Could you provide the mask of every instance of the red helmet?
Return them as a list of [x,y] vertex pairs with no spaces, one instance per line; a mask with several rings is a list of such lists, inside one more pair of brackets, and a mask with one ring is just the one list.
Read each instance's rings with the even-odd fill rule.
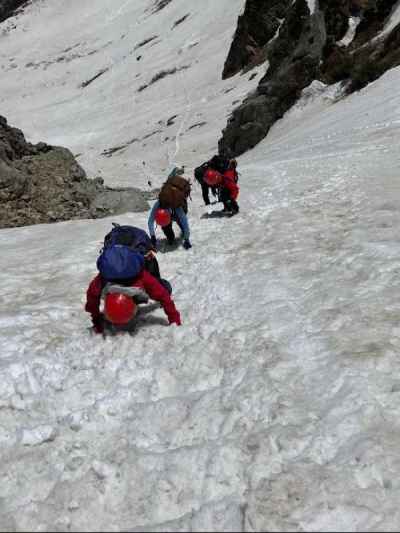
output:
[[215,186],[220,184],[222,180],[222,178],[221,174],[217,171],[210,168],[205,171],[204,176],[204,181],[210,186]]
[[167,226],[171,221],[171,215],[169,211],[168,210],[159,208],[156,212],[155,215],[155,220],[158,225],[163,226]]
[[134,318],[137,309],[137,305],[131,297],[120,293],[108,293],[105,298],[104,309],[105,318],[110,322],[116,325],[124,325]]

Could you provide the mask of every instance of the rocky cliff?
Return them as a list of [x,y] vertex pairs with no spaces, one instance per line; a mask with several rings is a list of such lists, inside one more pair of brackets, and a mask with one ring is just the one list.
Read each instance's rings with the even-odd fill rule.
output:
[[17,12],[19,8],[23,8],[27,4],[29,3],[29,0],[0,0],[0,23],[12,16]]
[[328,84],[343,81],[347,93],[357,90],[381,76],[386,70],[400,64],[400,25],[396,25],[388,31],[382,32],[397,4],[396,0],[296,0],[247,0],[244,12],[239,18],[236,32],[224,68],[223,77],[227,78],[241,71],[246,71],[265,61],[267,70],[256,91],[247,97],[231,116],[219,142],[219,151],[230,156],[236,156],[253,147],[266,136],[271,126],[297,101],[303,89],[316,79]]
[[88,179],[85,172],[68,149],[49,145],[42,142],[34,145],[26,141],[23,133],[19,129],[9,126],[5,118],[0,116],[0,228],[10,227],[82,218],[96,218],[128,211],[142,211],[148,209],[147,195],[136,188],[112,189],[104,186],[102,178]]

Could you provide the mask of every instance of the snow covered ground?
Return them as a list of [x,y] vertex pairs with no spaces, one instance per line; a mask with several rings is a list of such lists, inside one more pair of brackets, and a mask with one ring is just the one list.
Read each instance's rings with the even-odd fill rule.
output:
[[[241,175],[240,215],[231,219],[209,216],[221,206],[203,207],[197,186],[190,209],[193,249],[158,254],[162,271],[174,286],[175,300],[185,325],[167,328],[161,309],[144,315],[136,335],[103,340],[88,334],[89,321],[83,310],[84,296],[103,237],[113,220],[145,227],[147,214],[133,214],[96,221],[78,221],[0,231],[1,334],[0,378],[0,527],[5,530],[51,531],[106,530],[394,531],[400,526],[399,326],[400,220],[399,167],[400,69],[394,69],[359,93],[335,103],[338,90],[313,83],[297,106],[275,125],[267,139],[239,160]],[[156,185],[163,179],[162,169],[174,160],[192,167],[215,152],[217,137],[233,102],[253,86],[248,74],[223,82],[218,79],[242,1],[196,2],[175,0],[156,15],[143,14],[151,1],[115,2],[112,11],[105,0],[85,1],[73,8],[68,1],[34,3],[14,31],[0,37],[2,66],[12,57],[17,65],[1,77],[0,112],[36,140],[56,141],[82,153],[80,161],[93,172],[100,171],[109,183],[144,184],[143,159]],[[112,40],[125,26],[138,32],[131,44],[157,33],[164,40],[147,51],[147,63],[139,83],[177,63],[183,44],[202,36],[198,46],[185,49],[197,66],[162,80],[136,95],[135,111],[128,105],[135,72],[118,63],[129,48],[122,44],[68,63],[68,77],[58,62],[43,71],[22,68],[35,46],[45,60],[81,40],[89,50],[96,39]],[[165,144],[162,135],[150,137],[145,148],[136,142],[109,158],[100,155],[103,150],[144,134],[175,113],[180,113]],[[114,67],[80,92],[76,86],[112,57]],[[189,11],[192,15],[175,29],[184,33],[179,44],[171,37],[170,26]],[[79,12],[88,15],[75,29]],[[187,130],[197,120],[208,124]],[[183,133],[175,144],[173,137],[179,130]],[[60,19],[65,22],[65,31],[59,32]],[[141,64],[132,56],[130,66]]]

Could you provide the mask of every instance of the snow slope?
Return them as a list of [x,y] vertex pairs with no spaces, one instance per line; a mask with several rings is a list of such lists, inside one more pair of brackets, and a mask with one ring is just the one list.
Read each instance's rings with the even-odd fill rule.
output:
[[[158,180],[160,171],[169,167],[181,150],[185,150],[185,163],[197,162],[203,155],[213,153],[219,136],[234,101],[240,101],[251,88],[255,88],[263,70],[249,83],[249,74],[235,81],[220,81],[224,62],[244,0],[201,1],[174,0],[163,10],[153,13],[154,0],[117,1],[99,0],[84,0],[78,4],[66,0],[42,1],[32,4],[18,20],[17,28],[0,37],[1,46],[0,55],[2,78],[0,100],[0,108],[11,124],[16,123],[34,141],[46,138],[48,142],[70,147],[75,154],[82,154],[78,159],[90,175],[102,175],[106,181],[115,185],[147,185],[148,177]],[[134,139],[138,139],[110,158],[100,156],[104,150],[130,143]],[[177,68],[177,72],[167,76],[141,91],[159,73]],[[109,69],[84,89],[80,86],[105,69]],[[142,161],[152,163],[144,177]],[[174,122],[170,127],[166,121],[176,115]],[[173,26],[187,14],[186,20]]]
[[[241,175],[240,215],[231,219],[212,217],[202,204],[198,187],[190,208],[193,249],[158,254],[163,274],[173,282],[175,299],[184,321],[182,328],[167,327],[160,309],[144,315],[136,335],[106,340],[88,335],[89,322],[81,307],[103,236],[113,219],[72,222],[0,231],[1,330],[0,387],[0,525],[7,530],[119,530],[396,531],[400,524],[399,378],[400,310],[397,295],[400,268],[399,135],[400,122],[399,69],[393,69],[362,91],[336,103],[337,88],[310,87],[296,107],[274,126],[267,139],[239,160]],[[78,79],[89,78],[82,59],[66,82],[64,94],[40,85],[39,73],[24,74],[30,95],[22,99],[19,66],[1,79],[1,111],[15,124],[30,131],[34,140],[58,141],[84,153],[81,161],[101,170],[110,182],[128,183],[143,159],[159,181],[169,160],[156,150],[161,140],[151,138],[143,151],[134,145],[108,159],[100,151],[154,127],[158,120],[180,113],[173,132],[183,131],[179,144],[167,143],[172,158],[192,166],[214,151],[219,129],[233,99],[251,87],[245,76],[219,82],[224,52],[215,39],[198,44],[199,67],[182,74],[190,99],[181,94],[180,78],[166,78],[142,93],[137,103],[135,128],[129,119],[127,70],[114,74],[120,93],[113,101],[105,78],[88,86],[84,97],[74,94]],[[78,11],[67,2],[33,4],[15,31],[3,38],[1,52],[24,64],[29,47],[16,48],[22,35],[28,44],[30,32],[19,29],[41,27],[43,44],[59,20],[76,20]],[[131,3],[121,2],[109,13],[99,0],[97,19],[88,1],[78,13],[88,13],[93,40],[100,33],[104,13],[110,18],[106,30],[128,23]],[[175,1],[157,15],[143,19],[166,39],[170,26],[159,21],[174,21],[187,12],[199,13],[197,3]],[[243,2],[222,1],[211,21],[227,41]],[[70,30],[54,36],[42,57],[48,57],[78,39]],[[165,66],[165,58],[155,45],[145,80]],[[200,113],[207,125],[187,131],[182,125],[185,114]],[[128,214],[115,220],[145,227],[147,214]],[[136,21],[150,3],[137,1]],[[208,45],[216,52],[206,63]],[[188,35],[199,29],[194,20]],[[97,115],[100,104],[108,111]],[[140,39],[153,32],[143,30]]]

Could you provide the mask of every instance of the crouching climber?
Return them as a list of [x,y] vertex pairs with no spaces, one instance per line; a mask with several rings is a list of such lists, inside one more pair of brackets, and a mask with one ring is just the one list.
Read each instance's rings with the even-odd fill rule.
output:
[[156,248],[153,244],[151,239],[145,231],[137,227],[129,225],[120,225],[113,222],[113,229],[104,237],[104,248],[117,244],[127,246],[133,250],[139,252],[144,258],[144,268],[158,280],[169,292],[171,295],[172,289],[170,283],[161,277],[159,265],[156,256]]
[[206,206],[210,204],[209,192],[211,191],[214,197],[216,197],[219,201],[219,183],[206,179],[206,173],[208,170],[215,171],[222,175],[229,167],[230,160],[220,155],[214,155],[211,159],[205,162],[194,170],[194,176],[200,185],[202,190],[203,201]]
[[176,222],[181,230],[183,241],[183,247],[189,250],[192,246],[190,240],[190,230],[187,215],[188,210],[187,199],[190,195],[191,186],[189,181],[179,175],[171,173],[167,180],[163,185],[160,191],[158,199],[151,210],[148,221],[148,226],[153,246],[156,247],[155,223],[161,226],[163,232],[167,238],[168,244],[173,245],[176,238],[172,223]]
[[226,213],[232,216],[239,212],[239,207],[237,200],[239,192],[238,181],[238,175],[236,169],[237,164],[235,160],[230,160],[225,171],[223,173],[211,168],[206,168],[203,180],[210,186],[215,186],[219,188],[219,199],[224,205],[223,213]]
[[123,244],[113,244],[104,248],[97,261],[97,267],[99,272],[91,282],[88,288],[85,309],[91,315],[94,331],[97,333],[133,330],[136,324],[136,316],[139,304],[144,303],[150,298],[160,303],[166,314],[170,324],[181,325],[180,315],[176,308],[168,290],[151,274],[145,268],[145,258],[141,253]]
[[230,213],[232,215],[236,215],[239,211],[239,206],[237,200],[239,193],[238,179],[238,175],[236,170],[237,164],[236,160],[229,160],[229,165],[227,169],[222,173],[222,177],[220,191],[220,199],[224,206],[224,212]]

